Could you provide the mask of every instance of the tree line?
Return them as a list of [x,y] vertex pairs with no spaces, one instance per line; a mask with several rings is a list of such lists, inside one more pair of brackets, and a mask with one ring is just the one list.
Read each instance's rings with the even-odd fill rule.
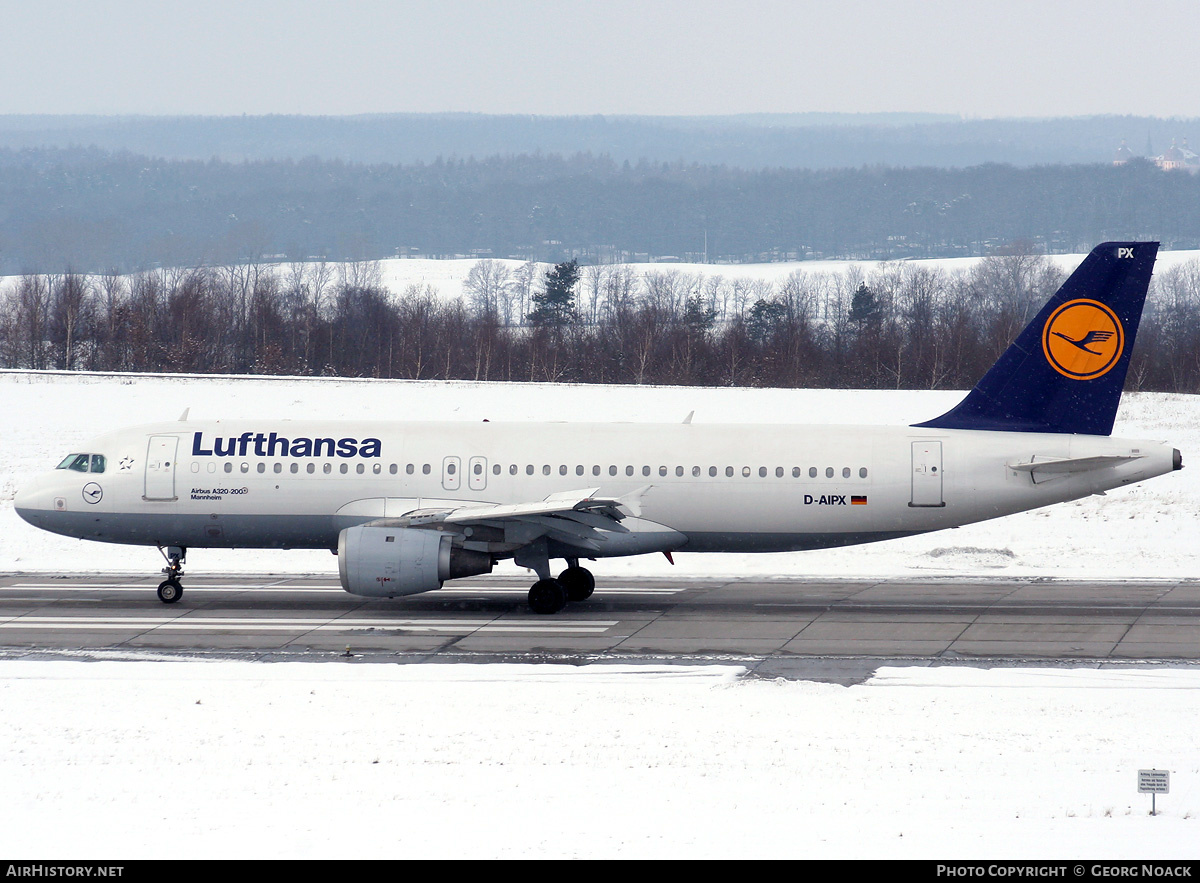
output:
[[1200,176],[1181,170],[1164,171],[1143,160],[1125,164],[1015,166],[990,164],[961,168],[903,168],[872,166],[833,169],[765,168],[748,170],[712,164],[615,160],[605,155],[513,155],[407,164],[362,164],[316,159],[243,162],[167,160],[91,149],[0,150],[0,273],[133,271],[161,266],[217,266],[275,260],[361,261],[409,255],[513,258],[557,262],[577,256],[591,263],[669,258],[734,262],[828,258],[888,259],[987,255],[1003,244],[1025,238],[1051,253],[1080,253],[1105,240],[1156,240],[1171,248],[1200,248]]
[[[1065,278],[1046,257],[1021,251],[983,258],[965,271],[907,262],[883,263],[867,274],[855,266],[839,272],[795,271],[778,280],[750,279],[669,269],[640,272],[625,264],[580,266],[574,259],[551,266],[482,260],[473,265],[461,297],[445,297],[430,285],[412,284],[395,293],[383,286],[378,263],[257,265],[149,271],[128,275],[28,274],[0,289],[0,366],[20,369],[314,375],[358,377],[837,388],[960,389],[972,386]],[[1156,274],[1131,366],[1130,389],[1200,393],[1200,260]]]

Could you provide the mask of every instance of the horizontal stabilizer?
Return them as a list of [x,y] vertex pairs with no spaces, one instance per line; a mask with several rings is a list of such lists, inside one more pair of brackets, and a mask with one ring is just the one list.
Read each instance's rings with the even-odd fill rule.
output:
[[1018,471],[1056,475],[1082,472],[1105,468],[1140,459],[1140,456],[1098,456],[1066,459],[1056,458],[1048,458],[1044,460],[1035,459],[1030,463],[1009,464],[1009,468]]

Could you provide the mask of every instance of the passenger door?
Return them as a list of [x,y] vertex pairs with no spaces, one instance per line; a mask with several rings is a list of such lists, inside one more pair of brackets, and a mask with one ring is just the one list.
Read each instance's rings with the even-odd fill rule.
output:
[[175,476],[176,456],[179,438],[175,436],[153,436],[149,439],[145,466],[144,499],[168,501],[176,499],[175,484]]

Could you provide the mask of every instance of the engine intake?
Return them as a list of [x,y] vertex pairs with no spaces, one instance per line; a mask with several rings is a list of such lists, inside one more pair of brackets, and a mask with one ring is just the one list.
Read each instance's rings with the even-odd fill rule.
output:
[[451,536],[431,530],[363,525],[343,530],[339,535],[338,550],[340,580],[343,588],[349,593],[372,597],[390,597],[420,593],[440,588],[445,580],[491,572],[492,560],[489,554],[453,547]]

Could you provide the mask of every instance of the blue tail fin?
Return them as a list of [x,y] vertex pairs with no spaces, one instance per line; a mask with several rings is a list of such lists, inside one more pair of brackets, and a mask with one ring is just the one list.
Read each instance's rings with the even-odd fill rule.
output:
[[936,428],[1107,435],[1111,433],[1158,248],[1157,242],[1107,242],[1096,247],[963,401],[946,414],[916,426]]

